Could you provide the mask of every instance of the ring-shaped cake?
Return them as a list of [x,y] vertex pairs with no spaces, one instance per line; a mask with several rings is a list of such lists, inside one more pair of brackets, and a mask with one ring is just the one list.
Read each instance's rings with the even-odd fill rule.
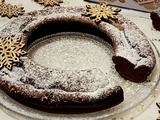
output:
[[[110,84],[108,79],[102,71],[98,69],[69,71],[65,70],[46,68],[40,65],[35,63],[27,56],[21,56],[20,58],[21,62],[16,64],[11,71],[3,67],[0,71],[0,88],[6,92],[10,96],[16,100],[24,104],[40,110],[58,113],[78,113],[91,112],[100,110],[105,109],[117,105],[123,101],[123,91],[121,87],[117,85]],[[49,8],[45,10],[35,11],[27,14],[21,17],[7,25],[0,33],[1,36],[6,37],[11,34],[15,36],[22,36],[22,43],[26,43],[26,50],[29,45],[38,39],[48,35],[55,34],[61,32],[78,32],[92,34],[101,38],[105,41],[109,43],[113,46],[114,54],[112,59],[115,64],[115,68],[120,75],[126,79],[135,82],[141,82],[145,81],[152,71],[154,67],[156,62],[154,53],[150,45],[146,36],[139,29],[136,25],[127,19],[120,15],[119,16],[119,22],[126,28],[122,31],[108,23],[103,21],[98,24],[95,21],[81,15],[85,8],[83,7],[55,7],[53,8]]]

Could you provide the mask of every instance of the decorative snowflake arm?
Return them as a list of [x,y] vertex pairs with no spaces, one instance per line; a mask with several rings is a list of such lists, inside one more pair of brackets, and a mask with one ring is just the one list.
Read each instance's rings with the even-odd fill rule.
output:
[[105,3],[101,3],[95,6],[93,6],[87,5],[86,8],[87,8],[85,12],[84,10],[84,13],[81,14],[85,16],[90,16],[91,19],[95,19],[96,24],[97,23],[101,21],[102,20],[110,22],[110,23],[116,27],[121,30],[125,29],[124,28],[123,26],[115,22],[114,20],[117,20],[118,18],[117,14],[122,10],[118,8],[114,9],[110,6],[108,6],[108,4],[104,2]]
[[12,15],[16,17],[19,15],[23,15],[25,11],[23,6],[21,4],[19,5],[15,5],[11,8],[12,12]]
[[21,49],[26,45],[24,44],[19,44],[21,40],[21,36],[20,36],[15,39],[12,38],[12,36],[9,37],[5,38],[0,37],[0,68],[5,67],[10,70],[11,70],[14,62],[20,62],[19,57],[26,54],[27,52]]
[[64,2],[61,0],[34,0],[40,4],[42,4],[46,7],[47,6],[51,6],[58,5],[59,6],[61,4],[58,4]]
[[14,5],[2,3],[0,5],[0,14],[2,17],[6,16],[10,18],[14,16],[14,17],[18,17],[18,15],[23,15],[24,13],[25,12],[23,7],[21,6],[23,5]]
[[4,3],[6,1],[4,0],[0,0],[0,5]]

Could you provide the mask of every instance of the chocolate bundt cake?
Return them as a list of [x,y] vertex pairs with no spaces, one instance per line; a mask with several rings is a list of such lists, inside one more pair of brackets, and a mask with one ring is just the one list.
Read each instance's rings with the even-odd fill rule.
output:
[[151,12],[150,16],[152,20],[152,24],[155,29],[160,31],[160,6],[159,8],[152,12]]
[[[16,100],[28,106],[45,111],[53,112],[58,113],[78,113],[91,112],[99,110],[106,109],[121,103],[123,100],[123,91],[120,86],[111,84],[105,76],[102,71],[98,69],[69,71],[65,70],[46,68],[34,62],[27,56],[21,56],[20,58],[21,62],[19,64],[15,64],[11,71],[3,67],[0,71],[0,88],[6,92],[10,96]],[[35,11],[27,14],[21,17],[7,25],[0,33],[1,36],[6,37],[11,34],[17,36],[22,35],[22,43],[26,43],[26,50],[29,45],[38,39],[48,35],[55,34],[61,32],[80,32],[90,34],[92,34],[101,38],[112,45],[114,50],[113,61],[115,63],[115,67],[119,74],[126,79],[136,82],[140,82],[145,81],[152,71],[155,65],[155,57],[152,49],[145,35],[139,30],[137,26],[127,19],[120,15],[119,18],[119,23],[123,24],[125,28],[123,31],[121,31],[110,24],[106,22],[101,22],[98,24],[93,20],[87,17],[81,16],[82,12],[86,9],[83,7],[56,7],[52,8],[49,8],[46,10]]]

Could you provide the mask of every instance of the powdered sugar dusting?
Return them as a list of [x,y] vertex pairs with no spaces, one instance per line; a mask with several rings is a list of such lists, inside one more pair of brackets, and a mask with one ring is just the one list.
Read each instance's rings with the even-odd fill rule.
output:
[[[109,35],[112,39],[113,40],[116,47],[115,50],[115,56],[121,56],[121,57],[126,59],[130,61],[135,67],[136,68],[142,65],[147,65],[145,66],[153,67],[156,61],[154,60],[155,58],[154,54],[151,47],[148,39],[145,34],[141,32],[138,27],[134,26],[136,25],[130,21],[129,21],[122,17],[121,16],[119,20],[125,27],[124,31],[120,31],[113,26],[107,23],[104,23],[103,21],[102,25],[103,29],[105,29],[109,34]],[[103,27],[106,26],[108,27]]]
[[42,38],[43,41],[40,42],[35,44],[29,51],[29,55],[32,59],[32,60],[41,65],[47,67],[60,69],[67,70],[80,70],[98,68],[103,71],[110,71],[105,69],[113,66],[112,57],[111,57],[113,53],[111,52],[112,50],[111,46],[108,43],[104,44],[100,41],[104,41],[99,38],[92,35],[89,35],[81,33],[64,33],[62,34],[58,34],[55,36],[51,36],[48,38]]
[[[120,18],[119,20],[124,26],[125,27],[124,31],[120,32],[118,29],[107,23],[101,22],[100,26],[103,26],[103,30],[104,28],[107,32],[108,30],[108,34],[116,44],[116,52],[117,56],[121,56],[124,58],[126,57],[129,61],[137,67],[142,65],[142,63],[147,66],[152,67],[153,67],[155,62],[154,60],[155,58],[152,50],[150,46],[147,38],[139,29],[135,24],[129,21],[125,18],[125,19],[121,16],[118,17]],[[59,18],[68,18],[83,19],[88,20],[90,19],[82,16],[81,17],[81,13],[85,10],[84,9],[83,7],[69,7],[67,10],[66,7],[55,7],[54,9],[52,8],[47,9],[47,12],[43,12],[43,11],[32,14],[29,14],[31,18],[32,17],[33,20],[30,22],[28,22],[22,25],[21,29],[19,29],[19,27],[15,27],[18,25],[17,24],[13,22],[11,25],[13,26],[7,26],[8,29],[7,30],[5,29],[1,31],[8,31],[8,30],[12,31],[12,27],[15,26],[14,28],[14,31],[18,32],[16,33],[27,31],[29,31],[34,25],[36,28],[36,25],[42,22],[47,19]],[[28,19],[28,17],[20,19],[20,21],[25,21],[23,20]],[[128,51],[128,54],[124,54],[125,51]],[[1,33],[5,33],[9,34],[8,32],[3,32]],[[44,13],[47,16],[45,17],[44,18]],[[143,48],[147,48],[148,49],[143,49]],[[89,21],[92,22],[94,21]],[[140,61],[142,60],[143,62]],[[106,29],[105,27],[106,25]]]
[[[119,76],[114,68],[114,64],[112,63],[111,58],[107,57],[108,62],[109,60],[109,65],[106,69],[102,70],[97,68],[88,70],[67,70],[59,69],[47,68],[41,66],[37,64],[25,57],[21,57],[21,59],[24,63],[23,69],[20,67],[14,67],[12,72],[11,72],[4,68],[0,71],[1,79],[2,81],[6,81],[22,89],[27,93],[29,91],[38,91],[41,95],[41,100],[46,99],[46,95],[42,93],[46,90],[54,93],[59,96],[56,99],[53,95],[51,102],[60,101],[61,96],[65,95],[69,95],[74,97],[74,98],[78,98],[82,96],[87,96],[89,100],[94,99],[100,98],[104,95],[109,95],[109,88],[114,87],[115,83],[121,85],[125,91],[124,95],[126,100],[120,105],[108,110],[98,112],[97,114],[90,114],[89,116],[85,113],[83,117],[79,116],[75,116],[76,118],[99,118],[104,117],[126,110],[135,105],[148,96],[154,87],[157,82],[157,79],[159,72],[154,76],[151,76],[151,82],[147,82],[140,84],[133,83],[131,82],[125,81]],[[33,14],[28,14],[29,16],[25,16],[18,19],[22,21],[25,19],[31,18],[34,20],[27,23],[21,23],[23,24],[20,29],[15,26],[19,23],[14,22],[9,25],[4,29],[2,31],[0,35],[5,36],[13,30],[15,34],[22,34],[23,31],[29,30],[28,24],[31,26],[41,21],[45,14],[48,15],[46,18],[54,18],[55,16],[60,17],[64,17],[64,13],[57,15],[58,12],[65,11],[72,12],[65,17],[68,17],[73,16],[73,13],[80,13],[75,15],[74,14],[75,19],[82,18],[88,20],[88,18],[84,18],[80,16],[81,11],[85,8],[72,8],[55,7],[51,8],[47,11],[36,12]],[[26,110],[22,109],[26,107],[18,108],[14,105],[6,104],[5,100],[2,97],[1,103],[14,111],[16,111],[24,115],[32,117],[41,118],[48,120],[53,118],[58,119],[56,118],[69,119],[74,119],[74,117],[69,117],[58,115],[56,117],[53,115],[48,116],[48,114],[39,112],[35,111],[31,109],[24,111]],[[104,29],[108,31],[114,30],[116,33],[109,32],[108,36],[115,40],[124,38],[125,35],[129,35],[130,33],[127,34],[122,32],[117,31],[117,29],[110,25],[106,23],[102,22],[103,23],[99,25],[104,25]],[[152,66],[152,56],[149,62],[143,63],[148,65],[148,64]],[[135,93],[135,89],[136,90],[143,95],[141,96]],[[107,55],[112,55],[110,50],[108,48]],[[130,57],[128,53],[128,58],[136,57],[131,53]],[[55,83],[57,80],[58,82],[57,86],[53,86],[52,83]],[[122,21],[125,26],[129,25],[124,23],[129,20],[127,20]],[[137,59],[133,59],[133,63],[136,64]],[[123,43],[121,40],[118,44],[116,40],[117,45]],[[79,79],[85,82],[81,83],[78,81]],[[139,99],[132,99],[133,96]],[[133,36],[129,39],[135,39]],[[129,45],[128,41],[126,40],[127,45]],[[14,29],[12,29],[12,25],[14,25]],[[87,85],[91,87],[87,89]],[[141,37],[136,39],[143,39]],[[155,71],[158,70],[156,66]],[[106,71],[104,70],[110,70],[110,72]],[[124,51],[127,48],[123,48]],[[131,50],[128,47],[127,50]],[[54,77],[56,79],[50,79]],[[29,85],[28,82],[32,82]],[[64,89],[58,89],[62,87]],[[63,68],[68,68],[67,66]],[[24,82],[26,84],[23,86]],[[74,91],[79,91],[77,93]],[[78,99],[76,99],[78,103]],[[134,51],[131,52],[134,53]],[[57,89],[51,89],[56,88]],[[141,51],[144,52],[146,51]],[[123,55],[125,54],[120,54]],[[36,96],[31,96],[34,97]],[[139,59],[139,55],[138,58]]]

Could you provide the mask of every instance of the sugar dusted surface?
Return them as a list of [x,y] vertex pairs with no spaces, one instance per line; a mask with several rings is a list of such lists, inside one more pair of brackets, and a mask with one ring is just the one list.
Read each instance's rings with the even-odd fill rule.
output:
[[[54,115],[48,115],[48,114],[35,111],[29,108],[23,107],[25,106],[20,107],[16,107],[20,105],[19,104],[14,102],[10,103],[11,102],[5,102],[9,99],[6,99],[6,97],[0,96],[1,98],[0,100],[3,105],[8,108],[12,110],[20,113],[27,116],[49,120],[54,118],[54,119],[58,118],[59,119],[71,119],[69,118],[75,119],[75,117],[79,119],[87,119],[107,117],[110,115],[117,113],[118,113],[134,106],[142,100],[148,95],[149,95],[152,90],[157,82],[157,78],[158,76],[156,74],[152,76],[150,76],[151,82],[147,82],[140,84],[136,84],[131,82],[125,81],[120,77],[118,75],[114,68],[115,67],[111,67],[110,72],[105,75],[106,77],[106,75],[110,77],[109,79],[111,82],[114,78],[114,83],[118,84],[122,86],[125,92],[125,100],[121,105],[108,110],[97,112],[99,113],[89,114],[84,114],[83,118],[80,116],[72,116],[58,115],[52,114]],[[20,80],[21,77],[25,77],[27,77],[26,76],[22,76],[23,73],[24,72],[20,69],[15,67],[13,71],[13,73],[9,73],[9,78],[3,78],[15,84],[18,84],[22,82],[18,81],[15,80]],[[33,64],[28,61],[25,61],[25,57],[22,58],[22,60],[28,64],[25,65],[30,65]],[[4,68],[0,74],[3,76],[5,74],[7,70]],[[155,73],[160,73],[156,70],[159,70],[156,66],[155,71]],[[39,65],[38,69],[45,71],[45,69],[42,69]],[[19,75],[17,76],[16,77],[14,73],[17,73],[17,71]],[[31,89],[33,89],[32,85],[28,87]],[[101,73],[98,69],[95,70],[99,71],[98,74],[102,74]],[[135,91],[140,92],[137,95],[135,92]],[[17,79],[12,79],[11,79],[12,77],[17,78]],[[16,25],[13,26],[15,26],[15,30],[17,30]],[[32,71],[28,72],[30,73],[28,76],[32,73]],[[135,99],[136,98],[138,98],[133,100],[133,95]],[[25,69],[28,71],[31,69]],[[101,71],[104,73],[105,73],[105,71]],[[142,96],[139,96],[140,93]],[[110,29],[113,27],[109,27]],[[98,93],[97,91],[96,95],[97,97],[97,93]],[[10,30],[12,28],[11,26]],[[159,65],[160,64],[156,65],[159,66]],[[44,86],[46,87],[45,84]],[[36,19],[35,17],[34,19]],[[6,33],[5,31],[4,33]],[[7,34],[9,34],[8,32]],[[108,69],[107,67],[106,69]],[[50,68],[49,70],[51,70]],[[21,34],[21,31],[20,32]],[[93,70],[94,72],[94,69]],[[149,88],[151,89],[148,89]]]
[[[106,29],[105,27],[102,29],[105,29],[108,33],[109,31],[109,35],[112,39],[116,45],[116,50],[115,56],[121,56],[121,57],[126,59],[130,61],[131,63],[135,65],[135,68],[140,67],[138,66],[144,65],[148,66],[153,67],[155,63],[155,58],[151,47],[149,41],[148,43],[148,39],[144,34],[144,33],[137,28],[134,23],[128,20],[127,20],[121,16],[120,15],[119,21],[122,22],[125,27],[124,31],[120,31],[111,25],[106,23],[102,23],[103,26],[107,25]],[[114,35],[112,34],[113,32],[114,34]],[[147,49],[144,49],[145,48]]]
[[[29,60],[25,57],[20,57],[24,64],[23,69],[20,67],[14,67],[12,71],[9,71],[5,68],[0,71],[2,81],[7,81],[25,91],[26,93],[29,91],[37,91],[42,94],[41,101],[48,96],[43,96],[43,92],[47,91],[54,93],[55,97],[53,95],[50,102],[60,101],[58,96],[65,95],[69,95],[74,97],[73,101],[82,96],[87,96],[87,100],[97,99],[102,96],[108,96],[112,90],[108,90],[116,86],[114,79],[120,79],[118,75],[118,77],[114,77],[113,72],[114,65],[111,58],[113,52],[110,45],[108,43],[102,42],[103,40],[94,36],[90,35],[86,35],[82,33],[61,33],[63,34],[58,34],[53,37],[53,36],[46,37],[44,41],[38,40],[39,42],[34,45],[30,48],[29,52],[29,56],[33,60]],[[33,94],[27,94],[30,96]],[[48,63],[47,65],[43,63]],[[24,86],[23,84],[28,84]],[[115,71],[114,69],[115,74],[117,74]],[[101,68],[103,71],[102,73]],[[60,99],[63,100],[63,98]]]
[[[78,88],[81,86],[85,87],[89,89],[94,89],[91,91],[94,91],[99,88],[103,88],[108,85],[108,87],[108,88],[113,86],[107,84],[110,83],[112,84],[115,82],[109,81],[111,82],[107,82],[110,77],[110,72],[114,66],[113,61],[112,63],[111,57],[113,53],[110,45],[106,43],[104,44],[99,41],[103,41],[99,38],[91,35],[86,35],[82,33],[62,33],[57,35],[57,37],[42,38],[41,41],[32,46],[29,51],[29,55],[33,61],[42,66],[46,67],[59,69],[64,70],[84,70],[89,69],[87,70],[93,73],[88,76],[84,77],[83,79],[79,81],[79,79],[71,79],[69,88],[76,87],[74,88]],[[68,81],[64,79],[60,80],[54,79],[54,75],[48,80],[47,81],[53,84],[53,80],[56,82],[62,82],[64,83]],[[83,74],[75,75],[80,78],[82,78]],[[104,76],[103,78],[105,72],[106,74],[106,79]],[[41,84],[45,86],[45,82]],[[103,74],[100,70],[104,71],[104,73]],[[80,91],[83,91],[82,87]],[[97,79],[93,78],[96,76]],[[63,77],[63,73],[59,73],[62,74]],[[37,81],[38,83],[41,81]],[[108,47],[105,46],[107,45]],[[74,90],[77,91],[79,90]]]
[[[151,67],[153,67],[155,62],[153,52],[148,42],[148,38],[138,29],[136,25],[125,18],[122,17],[124,16],[119,16],[119,21],[123,24],[125,28],[124,31],[121,32],[116,28],[109,24],[105,22],[101,22],[100,27],[101,25],[103,29],[109,33],[109,37],[116,43],[117,48],[116,52],[116,56],[122,56],[122,57],[127,59],[128,60],[134,65],[135,65],[135,68],[140,66],[144,64],[145,65]],[[25,17],[20,19],[19,21],[14,23],[14,22],[6,27],[7,29],[2,30],[2,36],[6,36],[10,34],[10,33],[6,31],[12,31],[10,32],[21,34],[21,32],[30,30],[31,26],[35,26],[37,23],[41,23],[44,19],[61,18],[68,18],[72,17],[76,19],[83,19],[87,20],[90,19],[82,16],[81,17],[81,13],[84,11],[84,7],[71,7],[67,9],[65,8],[67,7],[56,7],[53,9],[54,8],[49,8],[45,11],[42,11],[34,12]],[[22,24],[25,24],[23,25],[19,26],[19,22]],[[23,21],[26,21],[27,19],[27,24]],[[44,15],[47,15],[45,18]],[[90,21],[93,22],[95,21]],[[147,48],[145,49],[142,48]]]
[[[41,65],[46,67],[59,69],[68,70],[82,70],[89,69],[98,68],[103,71],[106,71],[106,68],[109,68],[114,65],[111,61],[111,57],[113,54],[111,46],[108,44],[103,44],[101,39],[97,37],[89,35],[92,38],[87,37],[85,34],[79,33],[64,33],[55,37],[47,38],[40,42],[35,44],[29,51],[29,56],[30,56],[32,60]],[[94,38],[98,39],[96,40],[92,39]],[[110,60],[108,62],[107,58],[108,59]]]
[[[114,67],[109,68],[108,66],[106,69],[106,70],[110,69],[110,72],[107,74],[110,79],[109,78],[110,82],[114,79],[114,84],[115,82],[120,85],[121,85],[124,90],[124,93],[125,99],[123,103],[117,106],[107,110],[101,111],[95,113],[87,114],[80,115],[67,115],[51,114],[38,111],[35,110],[24,106],[16,102],[8,97],[4,95],[1,95],[0,98],[0,103],[6,107],[7,109],[12,110],[7,113],[12,114],[13,114],[11,111],[17,112],[23,115],[23,119],[26,120],[24,117],[24,116],[28,116],[34,118],[49,120],[57,119],[62,120],[68,120],[72,119],[77,120],[99,119],[104,119],[111,118],[108,116],[118,113],[120,113],[131,108],[136,106],[138,104],[149,95],[154,88],[157,83],[157,79],[159,79],[159,71],[160,73],[159,65],[160,67],[159,63],[157,63],[152,75],[151,75],[149,79],[151,80],[150,82],[146,82],[138,84],[124,80],[120,77],[119,77],[114,68]],[[18,68],[14,68],[15,73],[16,72],[20,70]],[[96,91],[98,92],[92,94],[96,96],[100,92]],[[106,52],[106,53],[111,52],[112,54],[112,51],[109,52],[110,49],[109,48]],[[11,74],[10,77],[13,77],[14,75],[15,74]],[[14,116],[18,117],[19,119],[19,116],[14,114]],[[97,74],[101,73],[101,71],[96,70],[100,73]],[[106,59],[111,62],[110,59]],[[34,89],[31,87],[30,85],[30,89]],[[2,91],[1,94],[4,94]],[[159,60],[157,56],[157,60]],[[25,58],[23,58],[24,60],[25,62]],[[93,74],[95,70],[93,70]],[[138,92],[139,94],[136,93]]]

